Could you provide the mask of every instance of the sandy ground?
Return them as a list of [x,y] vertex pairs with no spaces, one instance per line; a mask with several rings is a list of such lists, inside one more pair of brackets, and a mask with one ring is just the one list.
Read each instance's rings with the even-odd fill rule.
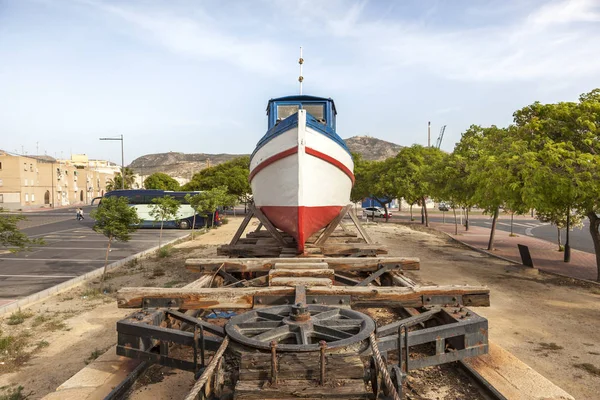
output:
[[186,258],[216,256],[216,245],[229,242],[241,220],[237,218],[231,223],[197,236],[193,241],[183,242],[175,247],[170,258],[147,258],[112,271],[107,278],[105,286],[110,293],[104,294],[99,293],[99,281],[64,292],[22,310],[26,317],[23,323],[12,326],[8,315],[0,321],[0,347],[0,369],[0,397],[23,386],[22,394],[30,394],[29,399],[38,399],[51,392],[86,365],[86,361],[99,355],[116,343],[116,322],[133,312],[129,309],[117,309],[113,293],[121,287],[131,286],[180,287],[198,278],[195,274],[188,273],[183,266]]
[[[410,273],[410,277],[422,283],[486,285],[491,289],[491,307],[474,309],[477,313],[489,319],[490,338],[578,399],[596,399],[600,390],[600,377],[592,372],[600,365],[600,290],[574,285],[570,282],[542,275],[533,275],[507,263],[464,248],[438,233],[417,231],[405,226],[380,223],[366,226],[374,240],[390,247],[390,255],[416,256],[421,258],[421,270]],[[7,325],[7,318],[1,321],[2,340],[10,336],[27,342],[22,352],[22,362],[16,363],[6,354],[0,354],[0,395],[20,384],[24,387],[23,393],[31,395],[31,399],[41,398],[82,368],[95,350],[102,352],[116,342],[115,322],[133,311],[117,309],[113,294],[98,294],[98,282],[60,294],[28,308],[34,314],[18,325]],[[186,258],[215,256],[217,245],[229,242],[242,218],[230,218],[229,224],[176,246],[171,257],[163,259],[144,259],[112,272],[107,284],[111,292],[125,286],[181,287],[198,277],[184,270],[184,262]],[[192,374],[156,367],[145,377],[147,385],[139,388],[131,395],[131,399],[163,398],[179,400],[192,384]]]
[[489,338],[578,399],[600,399],[600,377],[597,372],[600,367],[600,289],[596,287],[586,287],[574,284],[570,281],[545,275],[536,275],[525,269],[471,250],[434,231],[416,231],[408,227],[381,223],[367,228],[375,241],[389,246],[391,255],[413,256],[421,258],[421,270],[407,273],[413,279],[424,284],[454,284],[487,285],[491,292],[491,307],[473,309],[479,314],[489,319]]

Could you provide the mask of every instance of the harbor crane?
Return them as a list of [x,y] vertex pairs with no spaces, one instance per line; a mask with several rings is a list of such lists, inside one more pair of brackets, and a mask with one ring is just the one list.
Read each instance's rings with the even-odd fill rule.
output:
[[440,131],[440,133],[437,139],[436,144],[436,148],[439,149],[441,149],[440,148],[443,138],[446,126],[447,125],[443,125]]

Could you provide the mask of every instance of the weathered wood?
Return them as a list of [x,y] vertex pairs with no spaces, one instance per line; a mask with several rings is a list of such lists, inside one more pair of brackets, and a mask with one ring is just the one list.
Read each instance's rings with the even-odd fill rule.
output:
[[373,242],[372,240],[366,231],[363,227],[356,215],[354,209],[350,209],[350,210],[349,214],[352,221],[356,228],[367,244],[372,244]]
[[407,287],[411,287],[418,286],[416,282],[415,282],[411,279],[399,273],[395,272],[388,273],[388,274],[391,278],[393,283],[398,286]]
[[333,232],[352,206],[352,204],[349,204],[342,208],[342,209],[339,213],[328,225],[320,236],[315,243],[317,245],[321,245],[325,243],[329,237]]
[[269,279],[269,286],[293,286],[302,285],[307,287],[318,286],[332,286],[333,282],[330,278],[305,277],[277,277]]
[[343,400],[366,399],[371,399],[373,395],[371,390],[367,390],[364,379],[337,379],[331,382],[327,382],[322,386],[318,385],[316,381],[300,380],[287,380],[278,385],[270,386],[262,380],[240,380],[236,383],[235,390],[234,400],[256,400],[271,399],[284,400],[311,399],[317,399],[326,398],[332,400],[345,399]]
[[[167,298],[181,301],[180,308],[193,309],[219,308],[226,309],[244,309],[253,308],[253,296],[293,295],[295,291],[294,287],[285,286],[269,287],[231,288],[207,288],[195,289],[173,288],[150,288],[142,287],[122,288],[117,293],[118,306],[122,308],[141,308],[143,298]],[[307,287],[306,295],[351,295],[353,302],[377,301],[382,303],[391,302],[396,305],[402,305],[410,307],[419,307],[428,304],[427,298],[434,296],[447,296],[451,297],[462,296],[463,304],[471,306],[489,306],[489,291],[488,287],[462,286],[424,286],[411,288],[395,287],[371,287],[343,286],[321,287]]]
[[[318,380],[320,376],[320,358],[318,352],[304,353],[287,353],[283,352],[278,354],[278,379],[313,379]],[[360,379],[364,377],[365,373],[364,366],[359,356],[355,354],[331,354],[326,354],[326,373],[327,379]],[[270,354],[260,353],[244,353],[241,357],[239,369],[239,380],[265,380],[269,379],[271,370],[271,358]]]
[[258,207],[251,205],[251,208],[255,215],[267,230],[277,241],[280,245],[284,247],[288,245],[288,243],[281,234],[262,212]]
[[269,279],[280,277],[295,277],[299,278],[306,277],[323,278],[327,278],[333,281],[335,272],[333,269],[287,269],[277,268],[269,271]]
[[388,252],[386,247],[382,245],[364,244],[332,244],[334,243],[321,246],[322,253],[327,256],[333,256],[352,255],[358,253],[383,254],[387,254]]
[[230,243],[230,245],[236,245],[241,237],[253,215],[254,215],[252,209],[250,211],[245,217],[235,234]]
[[[321,263],[327,263],[329,267],[337,271],[362,271],[367,272],[377,270],[379,265],[395,265],[404,270],[418,270],[420,266],[419,258],[409,257],[389,257],[367,258],[337,257],[293,257],[289,258],[254,258],[232,259],[223,258],[189,259],[186,260],[186,268],[191,272],[203,273],[206,272],[213,272],[224,264],[222,268],[229,272],[251,272],[268,271],[276,264]],[[285,268],[291,268],[286,265]]]
[[276,262],[274,265],[274,269],[329,269],[329,265],[324,262],[312,262],[308,261],[303,263],[297,262],[298,263],[284,262]]
[[[222,357],[229,343],[229,338],[230,337],[226,336],[221,344],[219,348],[212,358],[207,366],[188,394],[185,398],[185,400],[195,400],[202,389],[207,383],[214,373],[214,371],[219,361]],[[205,392],[205,394],[210,394],[210,390]]]
[[258,256],[267,257],[277,257],[280,253],[283,247],[279,246],[264,247],[256,245],[248,244],[239,244],[235,245],[224,245],[217,248],[217,255],[237,256],[248,257],[254,257]]

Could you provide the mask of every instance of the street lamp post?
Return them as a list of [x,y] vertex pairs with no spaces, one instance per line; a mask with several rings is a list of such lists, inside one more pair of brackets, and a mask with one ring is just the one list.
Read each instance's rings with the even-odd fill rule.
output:
[[122,171],[122,189],[125,189],[125,182],[124,159],[124,153],[123,140],[123,136],[121,133],[120,138],[100,138],[100,140],[116,140],[121,141],[122,164],[121,167],[122,165],[121,173]]

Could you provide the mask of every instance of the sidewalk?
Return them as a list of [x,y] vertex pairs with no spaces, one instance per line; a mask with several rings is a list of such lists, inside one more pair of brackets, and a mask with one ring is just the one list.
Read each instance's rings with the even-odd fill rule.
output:
[[444,232],[453,238],[477,249],[485,251],[493,255],[503,257],[521,264],[521,260],[517,244],[528,246],[533,261],[534,267],[540,270],[559,274],[575,278],[596,281],[597,277],[596,259],[595,254],[571,249],[571,259],[568,264],[563,261],[564,253],[557,251],[557,244],[529,236],[519,235],[510,238],[510,233],[500,230],[496,230],[493,250],[488,252],[487,248],[491,229],[473,226],[469,227],[469,231],[465,231],[464,226],[458,225],[458,235],[454,235],[455,229],[454,223],[442,223],[430,222],[430,226],[439,231]]

